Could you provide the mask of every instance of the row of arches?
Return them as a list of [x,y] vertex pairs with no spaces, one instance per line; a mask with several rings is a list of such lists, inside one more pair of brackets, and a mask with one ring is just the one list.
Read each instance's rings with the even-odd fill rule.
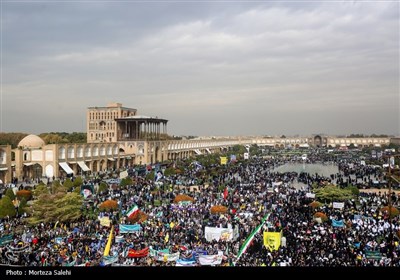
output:
[[[24,165],[22,169],[22,174],[20,175],[24,178],[41,178],[43,177],[52,178],[53,176],[58,177],[66,177],[67,173],[59,166],[57,168],[52,164],[48,164],[43,167],[41,163],[36,163],[32,165]],[[95,173],[104,171],[109,170],[114,170],[118,168],[133,165],[134,161],[134,158],[119,158],[121,159],[111,160],[107,159],[95,160],[84,162],[89,167],[90,171]],[[73,170],[75,175],[84,174],[85,172],[78,163],[68,163],[68,166]],[[58,172],[55,170],[58,169]]]
[[114,145],[86,146],[80,146],[76,147],[72,146],[67,147],[63,146],[59,147],[58,151],[58,155],[59,159],[66,159],[81,158],[85,157],[86,158],[90,157],[103,156],[117,156],[119,153],[124,151],[122,148],[121,151],[115,143]]
[[168,151],[180,150],[185,149],[208,148],[210,148],[222,146],[232,146],[240,144],[240,142],[238,141],[212,141],[214,142],[206,141],[193,141],[190,140],[186,141],[178,141],[171,143],[168,144]]

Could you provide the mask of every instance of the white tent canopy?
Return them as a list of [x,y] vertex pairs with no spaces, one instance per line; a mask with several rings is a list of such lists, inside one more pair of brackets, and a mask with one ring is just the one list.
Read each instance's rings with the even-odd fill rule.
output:
[[79,161],[77,162],[80,167],[84,172],[89,171],[90,171],[89,167],[82,161]]
[[66,162],[59,162],[59,164],[62,168],[67,174],[72,174],[74,173],[72,169],[70,167]]

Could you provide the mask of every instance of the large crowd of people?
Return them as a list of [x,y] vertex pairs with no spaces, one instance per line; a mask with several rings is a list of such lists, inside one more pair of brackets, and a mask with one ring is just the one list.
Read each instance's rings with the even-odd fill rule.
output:
[[[133,184],[128,186],[110,186],[106,192],[95,192],[85,207],[95,209],[103,202],[110,199],[118,201],[119,209],[112,212],[96,212],[99,219],[90,219],[84,216],[77,220],[62,223],[56,222],[31,226],[26,221],[26,215],[0,220],[0,240],[12,237],[8,242],[0,243],[0,264],[27,266],[197,266],[206,265],[229,266],[400,266],[399,223],[398,217],[390,217],[388,212],[382,209],[388,202],[388,192],[363,193],[346,201],[338,207],[333,207],[333,201],[328,201],[316,209],[309,204],[314,201],[312,186],[333,183],[343,187],[350,183],[368,185],[371,181],[381,179],[384,173],[379,169],[363,164],[358,159],[330,162],[338,166],[339,173],[328,175],[289,172],[281,173],[273,171],[276,166],[296,161],[295,158],[255,158],[215,167],[213,176],[206,172],[198,172],[205,167],[189,165],[180,175],[166,176],[157,182],[138,175],[132,175]],[[148,218],[126,231],[121,230],[123,226],[133,224],[126,215],[135,204]],[[281,232],[279,248],[264,246],[263,232]],[[194,199],[191,203],[174,203],[174,197],[183,193]],[[210,208],[219,204],[227,208],[227,213],[211,213]],[[309,157],[308,162],[325,162],[322,155],[315,154]],[[108,256],[104,256],[111,230],[112,236]],[[399,205],[398,197],[394,192],[391,197],[393,205]],[[211,237],[206,234],[206,228],[211,228],[218,233]],[[314,216],[316,212],[324,213],[327,219],[319,219]],[[221,229],[227,229],[230,235],[224,239]],[[100,223],[103,217],[108,217],[109,224]],[[94,182],[96,190],[99,182]]]

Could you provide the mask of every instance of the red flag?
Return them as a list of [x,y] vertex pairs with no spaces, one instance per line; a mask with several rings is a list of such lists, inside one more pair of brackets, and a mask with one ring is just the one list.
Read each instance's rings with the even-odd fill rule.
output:
[[146,257],[149,253],[149,249],[147,246],[147,248],[140,250],[136,250],[130,249],[129,248],[128,253],[127,257],[133,258],[137,258]]
[[224,199],[227,199],[228,195],[228,187],[226,187],[223,194]]

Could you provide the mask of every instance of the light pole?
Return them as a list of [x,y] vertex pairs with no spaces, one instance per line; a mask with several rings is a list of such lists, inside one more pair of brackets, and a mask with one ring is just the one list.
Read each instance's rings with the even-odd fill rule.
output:
[[388,198],[389,218],[390,229],[389,238],[389,255],[392,261],[393,253],[393,233],[392,212],[392,201],[391,196],[392,188],[391,190],[392,180],[398,182],[396,183],[400,183],[400,182],[397,178],[393,176],[391,172],[392,170],[392,163],[394,167],[395,165],[395,159],[400,156],[400,154],[396,154],[396,155],[389,156],[388,163],[388,172],[387,176],[388,184]]

